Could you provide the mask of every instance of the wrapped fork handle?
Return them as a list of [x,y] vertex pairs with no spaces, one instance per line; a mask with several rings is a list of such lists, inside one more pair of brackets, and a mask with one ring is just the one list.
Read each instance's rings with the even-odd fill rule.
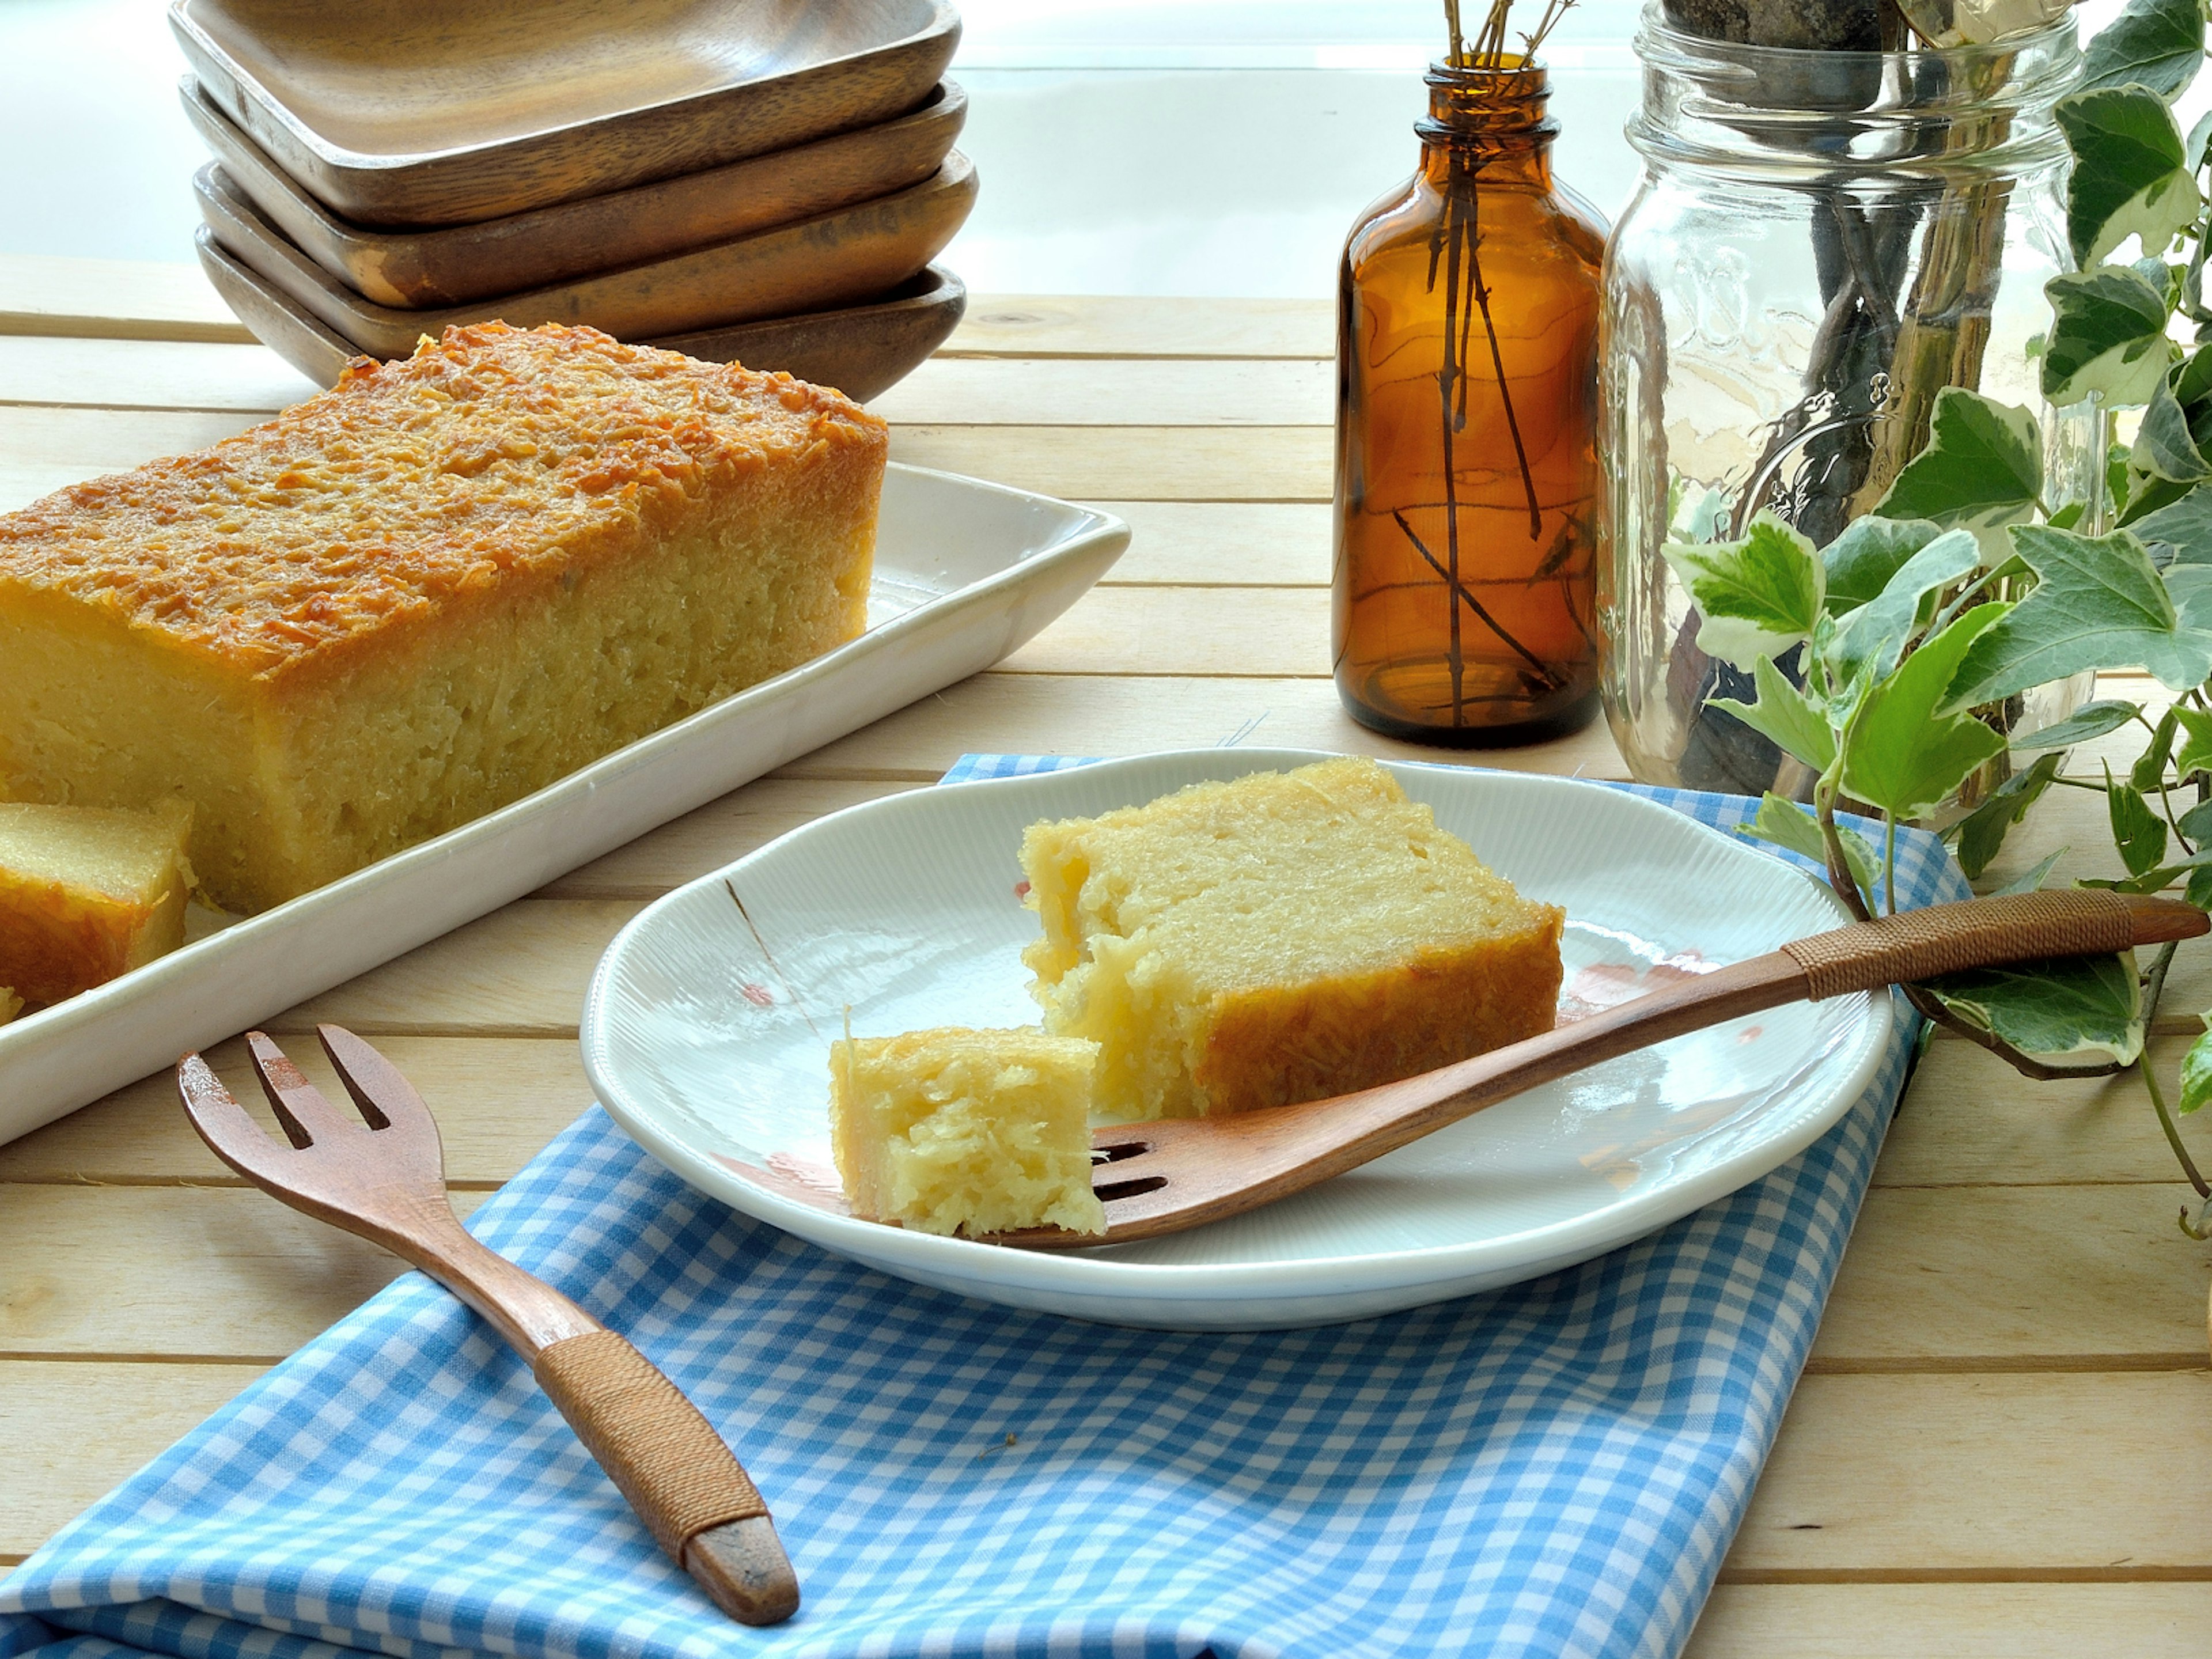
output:
[[2117,954],[2141,943],[2163,942],[2203,932],[2202,914],[2172,900],[2125,896],[2100,889],[2042,891],[1962,902],[1903,913],[1808,937],[1780,948],[1806,975],[1808,999],[1814,1000],[1995,963],[2074,956]]
[[666,1553],[726,1613],[745,1625],[775,1625],[792,1616],[799,1603],[799,1587],[763,1498],[718,1432],[677,1386],[625,1338],[603,1326],[573,1301],[464,1231],[441,1194],[435,1209],[426,1202],[404,1227],[372,1230],[345,1216],[324,1218],[379,1242],[438,1280],[489,1321],[529,1362],[537,1382]]

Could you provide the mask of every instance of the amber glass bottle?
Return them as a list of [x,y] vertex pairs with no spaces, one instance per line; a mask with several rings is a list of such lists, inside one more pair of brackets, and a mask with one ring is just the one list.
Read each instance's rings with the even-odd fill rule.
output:
[[1602,216],[1551,179],[1547,80],[1542,68],[1507,57],[1499,69],[1431,68],[1419,173],[1368,210],[1349,235],[1340,272],[1333,638],[1335,683],[1351,714],[1372,728],[1419,742],[1495,746],[1558,736],[1587,724],[1598,708],[1593,530],[1599,481],[1594,441]]

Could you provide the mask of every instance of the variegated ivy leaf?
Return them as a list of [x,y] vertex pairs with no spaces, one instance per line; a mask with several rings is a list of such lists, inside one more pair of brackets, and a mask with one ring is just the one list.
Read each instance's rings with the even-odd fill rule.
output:
[[1751,704],[1723,698],[1708,699],[1708,706],[1725,711],[1773,742],[1778,747],[1816,772],[1826,772],[1835,758],[1836,734],[1802,690],[1790,682],[1769,658],[1760,657],[1752,669],[1758,701]]
[[2196,216],[2201,204],[2194,175],[2186,164],[2183,137],[2167,107],[2157,94],[2139,84],[2075,93],[2057,102],[2056,114],[2075,157],[2068,191],[2069,240],[2076,264],[2085,269],[2096,264],[2131,235],[2140,235],[2145,254],[2160,253]]
[[2115,784],[2109,766],[2104,771],[2110,828],[2124,866],[2131,876],[2139,876],[2161,864],[2168,842],[2168,825],[2149,806],[2141,791],[2131,784]]
[[1877,596],[1853,611],[1838,624],[1823,653],[1841,680],[1879,681],[1895,670],[1905,642],[1922,623],[1923,611],[1933,619],[1932,595],[1978,569],[1981,554],[1973,536],[1963,530],[1951,530],[1933,539],[1900,566]]
[[1954,1013],[2046,1065],[2086,1068],[2110,1062],[2127,1066],[2141,1055],[2144,1034],[2140,986],[2131,951],[2118,956],[2069,958],[1946,975],[1926,985]]
[[2212,629],[2195,610],[2180,611],[2136,537],[2124,529],[2097,539],[2046,526],[2016,526],[2011,532],[2014,548],[2038,577],[2038,586],[1974,644],[1953,684],[1949,708],[1987,702],[2089,668],[2145,667],[2172,690],[2198,684],[2212,672]]
[[2010,740],[2014,749],[2027,750],[2060,749],[2104,736],[2134,720],[2141,712],[2141,705],[2120,700],[2109,700],[2083,704],[2067,718],[2025,735],[2016,735]]
[[2005,836],[2048,788],[2057,776],[2061,754],[2046,752],[2029,767],[2011,775],[1956,827],[1956,854],[1962,871],[1971,878],[1978,878],[2001,850]]
[[2199,485],[2170,503],[2147,513],[2126,526],[2146,544],[2170,546],[2173,562],[2184,565],[2212,565],[2212,485]]
[[[1808,808],[1771,792],[1765,794],[1753,821],[1736,826],[1738,834],[1792,851],[1825,869],[1827,853],[1818,822]],[[1837,829],[1846,861],[1863,891],[1874,893],[1881,860],[1871,843],[1847,824],[1839,823]]]
[[2212,1013],[2199,1018],[2206,1028],[2185,1052],[2181,1066],[2179,1109],[2184,1115],[2196,1112],[2212,1098]]
[[[2180,738],[2174,757],[2177,782],[2185,782],[2198,771],[2212,773],[2212,712],[2197,709],[2184,704],[2175,704],[2169,711],[2180,727]],[[2199,831],[2191,828],[2188,817],[2181,822],[2184,832],[2198,840]],[[2193,810],[2203,812],[2203,806]]]
[[1705,653],[1747,669],[1760,657],[1778,656],[1810,635],[1822,614],[1826,569],[1808,539],[1771,514],[1762,513],[1752,522],[1741,541],[1704,544],[1668,543],[1662,553],[1702,613],[1697,644]]
[[2086,51],[2081,86],[2086,89],[2140,84],[2171,101],[2191,82],[2205,52],[2205,20],[2199,0],[2130,0],[2121,15],[2092,40]]
[[2172,389],[2163,380],[2153,390],[2130,453],[2130,464],[2132,472],[2187,486],[2212,477],[2212,464],[2209,464],[2194,440],[2187,415]]
[[1932,411],[1928,444],[1901,471],[1874,512],[1889,520],[1927,519],[1944,527],[1963,527],[1974,532],[1986,564],[1995,566],[2011,556],[2003,527],[2027,521],[2034,512],[2042,485],[2041,434],[2034,416],[2026,408],[2007,405],[1962,388],[1947,387],[1939,392]]
[[2005,739],[1989,726],[1968,714],[1939,714],[1961,664],[1975,641],[2011,608],[1994,602],[1968,611],[1918,647],[1890,676],[1874,685],[1853,720],[1850,742],[1844,754],[1842,781],[1845,793],[1899,818],[1910,817],[1939,804],[1979,766],[2004,751]]
[[2054,313],[2041,368],[2042,393],[2056,406],[2071,404],[2099,393],[2108,405],[2133,405],[2148,402],[2164,380],[2175,349],[2166,335],[2169,310],[2166,296],[2136,270],[2105,267],[2051,278],[2045,290]]
[[1938,526],[1927,520],[1895,521],[1869,513],[1851,522],[1820,553],[1826,570],[1826,603],[1830,616],[1840,617],[1880,595],[1906,562],[1941,533]]

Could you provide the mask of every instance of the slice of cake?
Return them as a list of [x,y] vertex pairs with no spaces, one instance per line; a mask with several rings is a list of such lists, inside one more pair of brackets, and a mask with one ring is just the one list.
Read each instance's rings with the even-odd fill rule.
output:
[[194,878],[185,852],[193,815],[189,805],[173,800],[153,811],[55,807],[0,802],[0,1022],[12,1016],[21,1003],[52,1004],[90,988],[177,948],[183,941],[185,908]]
[[1081,1232],[1104,1231],[1103,1206],[1093,1192],[1088,1112],[1098,1049],[1091,1042],[1053,1036],[1036,1029],[982,1030],[945,1028],[872,1039],[848,1039],[832,1044],[830,1115],[834,1158],[854,1214],[939,1233],[986,1234],[1050,1224]]
[[1322,1097],[1410,1076],[1551,1029],[1561,978],[1561,909],[1522,898],[1371,760],[1346,759],[1189,787],[1143,806],[1030,828],[1020,856],[1044,935],[1024,952],[1049,1031],[1096,1041],[1103,1052],[1094,1109],[1113,1120],[1199,1115]]
[[11,1021],[21,1012],[24,1005],[21,999],[15,994],[11,988],[0,987],[0,1026]]
[[197,804],[191,859],[214,899],[238,911],[268,907],[520,798],[614,749],[853,638],[863,630],[887,434],[884,423],[834,391],[616,341],[590,328],[514,329],[495,323],[448,331],[403,362],[356,362],[337,387],[208,450],[65,489],[0,521],[0,798],[79,805],[132,805],[175,794]]

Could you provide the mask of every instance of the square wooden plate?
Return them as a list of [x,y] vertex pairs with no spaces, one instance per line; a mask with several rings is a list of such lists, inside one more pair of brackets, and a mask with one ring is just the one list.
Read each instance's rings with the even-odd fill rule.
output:
[[187,76],[179,84],[185,113],[215,153],[233,185],[303,252],[370,302],[399,309],[449,306],[536,289],[730,240],[921,185],[937,173],[964,122],[966,95],[949,80],[933,90],[919,110],[891,121],[698,173],[471,225],[394,231],[359,227],[334,215],[287,173]]
[[941,77],[957,42],[960,23],[948,0],[629,0],[612,11],[600,0],[171,0],[170,25],[210,98],[286,172],[343,217],[368,225],[422,225],[476,222],[700,170],[887,121],[916,109]]
[[[890,293],[863,304],[643,342],[712,362],[738,362],[754,368],[786,371],[803,380],[837,388],[861,402],[873,398],[911,373],[951,336],[964,313],[966,292],[957,276],[933,264]],[[317,320],[223,250],[204,226],[196,234],[201,264],[220,295],[257,337],[319,386],[333,385],[348,361],[367,353]]]
[[337,280],[292,243],[244,197],[219,164],[210,163],[193,179],[204,220],[224,248],[330,329],[374,356],[406,356],[422,333],[439,334],[446,326],[500,319],[522,328],[545,323],[587,324],[625,339],[648,338],[848,305],[884,293],[924,268],[963,223],[977,191],[973,166],[956,149],[932,178],[908,190],[690,252],[559,284],[452,307],[404,310],[373,304]]

